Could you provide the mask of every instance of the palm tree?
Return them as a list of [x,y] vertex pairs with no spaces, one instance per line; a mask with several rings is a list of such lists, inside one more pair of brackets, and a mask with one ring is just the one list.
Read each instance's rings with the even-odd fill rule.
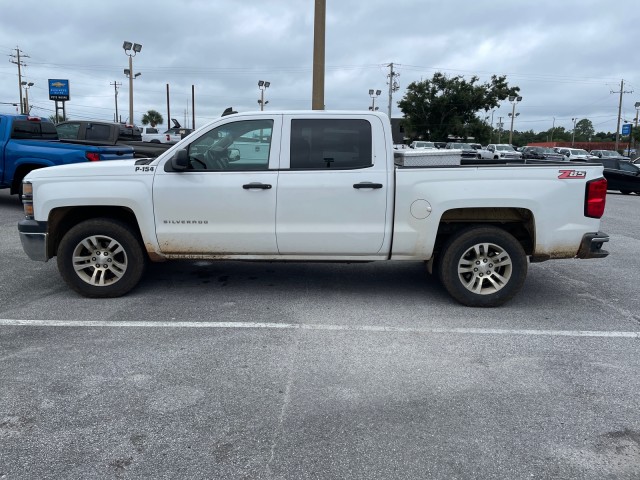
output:
[[164,120],[161,114],[157,111],[153,110],[150,110],[142,116],[142,125],[146,125],[150,124],[152,128],[159,124],[162,124]]
[[61,122],[66,121],[69,119],[64,116],[65,115],[59,114],[57,120],[55,114],[48,116],[48,118],[49,120],[54,123],[58,123]]

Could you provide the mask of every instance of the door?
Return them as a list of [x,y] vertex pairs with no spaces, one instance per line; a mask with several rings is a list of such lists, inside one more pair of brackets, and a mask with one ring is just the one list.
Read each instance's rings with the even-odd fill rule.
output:
[[283,124],[283,140],[282,150],[281,170],[278,185],[276,223],[276,233],[279,252],[283,255],[344,256],[377,255],[381,250],[384,242],[391,185],[391,177],[387,170],[385,140],[382,135],[374,139],[372,131],[382,131],[379,117],[372,116],[369,120],[346,115],[338,118],[305,118],[285,117]]
[[277,254],[275,231],[276,196],[278,177],[279,137],[281,117],[277,116],[268,119],[247,117],[220,124],[196,138],[187,147],[189,165],[187,171],[173,171],[160,165],[155,176],[153,190],[155,223],[160,250],[165,254],[179,256],[198,256],[269,255]]

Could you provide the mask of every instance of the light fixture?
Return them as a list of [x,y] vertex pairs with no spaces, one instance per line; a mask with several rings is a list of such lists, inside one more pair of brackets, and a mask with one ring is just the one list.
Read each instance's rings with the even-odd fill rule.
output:
[[270,102],[264,100],[264,90],[270,86],[270,82],[268,81],[259,80],[258,82],[258,86],[261,92],[261,98],[257,101],[260,105],[260,110],[262,111],[264,110],[264,106]]
[[381,95],[381,90],[379,90],[369,89],[369,94],[372,99],[372,104],[369,108],[370,111],[374,111],[378,110],[378,107],[375,107],[375,98],[376,98]]
[[124,70],[125,75],[129,78],[129,123],[134,124],[133,111],[133,79],[141,75],[140,73],[133,74],[132,57],[136,56],[137,53],[140,53],[142,46],[141,44],[124,41],[122,46],[126,54],[129,58],[129,68]]
[[511,95],[507,98],[510,100],[508,101],[512,103],[512,113],[508,114],[511,118],[511,125],[509,139],[509,144],[512,144],[513,130],[513,126],[515,117],[520,115],[515,113],[515,108],[517,103],[521,101],[522,101],[522,96]]

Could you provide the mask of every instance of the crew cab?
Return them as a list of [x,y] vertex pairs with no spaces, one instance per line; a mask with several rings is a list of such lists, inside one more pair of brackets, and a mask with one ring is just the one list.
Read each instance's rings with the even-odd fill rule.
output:
[[58,165],[92,162],[118,159],[133,158],[133,149],[129,147],[103,147],[72,144],[58,141],[57,131],[53,123],[49,120],[34,116],[22,115],[0,115],[0,188],[9,188],[12,194],[20,192],[24,176],[33,170]]
[[72,289],[87,297],[114,297],[126,294],[141,281],[146,263],[182,259],[353,262],[388,261],[422,261],[436,274],[450,295],[465,306],[496,307],[511,299],[523,286],[529,263],[561,258],[601,258],[609,254],[602,247],[610,238],[599,230],[605,206],[606,188],[602,165],[586,164],[575,168],[564,163],[536,165],[438,165],[423,167],[402,167],[395,164],[393,145],[389,118],[381,112],[273,111],[237,113],[219,118],[195,131],[158,158],[110,162],[92,168],[76,165],[34,171],[24,179],[24,219],[17,225],[24,250],[32,260],[45,261],[55,257],[62,277]]
[[[59,138],[66,142],[89,145],[105,145],[112,146],[121,145],[133,148],[135,158],[145,158],[156,157],[166,151],[171,146],[164,143],[143,141],[141,128],[137,126],[123,123],[87,120],[70,120],[56,124]],[[178,141],[178,136],[171,136]]]

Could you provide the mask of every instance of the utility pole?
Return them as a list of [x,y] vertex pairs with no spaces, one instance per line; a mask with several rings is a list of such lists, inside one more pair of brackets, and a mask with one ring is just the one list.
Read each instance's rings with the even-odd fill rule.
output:
[[387,76],[389,79],[388,83],[389,87],[388,111],[389,120],[391,119],[392,109],[392,102],[393,92],[397,91],[399,88],[398,82],[394,79],[401,74],[394,72],[394,64],[390,63],[388,66],[390,67],[390,72]]
[[314,23],[313,71],[312,92],[312,110],[324,110],[325,106],[324,96],[325,80],[325,36],[326,14],[326,0],[315,0]]
[[195,87],[192,83],[191,90],[192,110],[192,123],[191,128],[193,129],[197,128],[195,126]]
[[114,80],[114,82],[109,84],[114,86],[115,102],[115,122],[119,122],[118,105],[118,87],[122,85],[121,83]]
[[16,64],[18,67],[18,80],[20,100],[20,113],[23,114],[25,113],[24,108],[24,104],[22,92],[22,78],[21,67],[26,67],[27,65],[22,62],[21,58],[31,58],[27,55],[22,53],[18,46],[15,47],[16,55],[11,54],[10,57],[11,57],[10,62]]
[[169,85],[167,82],[166,87],[166,92],[167,112],[167,129],[171,128],[171,124],[170,107],[170,98],[169,89]]
[[618,151],[619,141],[619,136],[621,117],[622,99],[624,93],[633,93],[633,91],[624,91],[624,81],[622,78],[620,86],[620,91],[618,92],[610,91],[611,94],[615,93],[619,93],[619,103],[617,123],[615,142],[615,150]]

